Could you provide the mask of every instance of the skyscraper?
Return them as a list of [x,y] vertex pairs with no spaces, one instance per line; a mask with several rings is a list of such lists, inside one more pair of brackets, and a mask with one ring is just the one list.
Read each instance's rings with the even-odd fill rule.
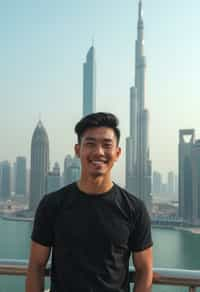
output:
[[126,188],[131,192],[144,201],[149,211],[151,211],[151,203],[152,199],[151,194],[151,163],[149,151],[149,135],[148,131],[149,123],[149,114],[147,109],[145,109],[145,96],[146,90],[145,86],[146,76],[146,59],[144,55],[144,41],[143,32],[144,28],[142,10],[142,1],[140,0],[139,5],[137,29],[137,39],[135,45],[135,86],[130,88],[130,135],[126,141]]
[[93,46],[89,49],[89,50],[86,57],[86,61],[83,65],[83,116],[87,115],[96,111],[96,67],[95,54],[95,50]]
[[162,181],[162,176],[160,172],[156,171],[154,171],[153,174],[153,179],[152,190],[153,194],[159,194],[161,193]]
[[192,224],[197,225],[199,225],[200,223],[200,140],[196,140],[194,146],[193,144],[192,153],[192,211],[193,209],[192,216]]
[[175,175],[173,171],[169,171],[171,172],[168,172],[168,193],[170,194],[174,194],[175,192]]
[[58,162],[55,162],[53,169],[51,172],[48,172],[47,181],[47,191],[48,193],[58,190],[60,187],[60,168]]
[[35,211],[39,202],[42,197],[47,191],[47,175],[49,168],[49,142],[47,133],[41,121],[39,121],[35,129],[32,137],[31,148],[31,158],[30,181],[30,201],[29,208],[34,211]]
[[187,222],[191,222],[192,218],[192,212],[193,214],[192,207],[193,203],[192,196],[192,191],[193,193],[192,186],[192,149],[194,144],[195,138],[195,133],[194,129],[187,129],[183,130],[180,130],[179,133],[179,162],[178,160],[179,168],[179,216],[185,220]]
[[70,184],[75,181],[78,181],[80,178],[80,174],[81,168],[80,159],[76,156],[75,155],[72,159],[71,155],[67,155],[64,162],[64,175],[63,173],[64,179],[64,185],[66,185]]
[[178,193],[178,175],[175,175],[175,185],[174,186],[176,196]]
[[73,160],[71,156],[72,155],[68,155],[65,157],[64,164],[63,180],[63,184],[66,185],[70,184],[71,180],[70,175],[70,168],[72,164]]
[[7,161],[2,161],[0,164],[0,199],[5,201],[9,199],[11,195],[11,167],[9,162]]
[[195,225],[200,225],[200,140],[195,140],[195,133],[194,129],[185,129],[179,131],[179,216],[187,223]]
[[18,195],[26,195],[26,184],[27,186],[26,177],[26,158],[24,157],[18,157],[16,158],[15,169],[15,194]]
[[80,178],[80,174],[81,168],[80,159],[78,157],[74,156],[71,167],[70,168],[70,176],[71,182],[78,181]]

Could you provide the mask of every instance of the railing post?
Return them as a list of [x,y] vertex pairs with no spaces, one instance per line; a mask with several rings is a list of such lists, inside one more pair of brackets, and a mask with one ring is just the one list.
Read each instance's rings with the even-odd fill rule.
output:
[[196,287],[189,287],[189,292],[195,292],[196,291]]

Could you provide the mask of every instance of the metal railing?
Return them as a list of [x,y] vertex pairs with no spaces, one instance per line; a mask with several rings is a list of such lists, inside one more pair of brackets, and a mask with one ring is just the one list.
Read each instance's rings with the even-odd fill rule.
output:
[[[154,268],[153,271],[154,271],[153,280],[153,284],[162,285],[175,286],[179,286],[188,287],[188,292],[195,292],[196,288],[200,287],[200,271],[193,270],[175,269],[158,268]],[[28,260],[0,259],[0,275],[10,275],[25,276],[27,272],[27,268]],[[133,267],[130,267],[129,271],[130,275],[130,283],[134,283],[134,278],[135,272]],[[45,273],[46,276],[49,276],[50,272],[49,266],[47,267]]]

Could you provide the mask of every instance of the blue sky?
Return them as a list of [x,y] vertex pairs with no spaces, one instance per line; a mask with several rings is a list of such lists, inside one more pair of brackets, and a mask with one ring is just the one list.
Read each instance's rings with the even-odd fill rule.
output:
[[[97,73],[97,110],[111,111],[118,115],[121,123],[122,136],[121,145],[125,146],[125,138],[129,132],[129,88],[134,84],[134,62],[138,1],[134,0],[45,0],[41,1],[35,0],[9,0],[0,2],[0,102],[1,106],[0,127],[1,146],[0,151],[0,160],[9,159],[12,163],[17,155],[25,155],[29,161],[31,137],[40,115],[49,135],[51,167],[56,160],[63,166],[63,161],[66,154],[73,153],[73,145],[75,141],[73,130],[74,125],[81,115],[82,105],[82,65],[93,38],[96,51]],[[147,60],[147,86],[146,105],[150,112],[150,146],[153,168],[165,173],[170,170],[177,171],[178,129],[183,128],[195,128],[199,138],[199,87],[200,41],[199,34],[200,20],[199,16],[200,6],[200,0],[143,0],[144,21],[145,53]],[[124,178],[124,154],[114,172],[114,177],[123,184]]]

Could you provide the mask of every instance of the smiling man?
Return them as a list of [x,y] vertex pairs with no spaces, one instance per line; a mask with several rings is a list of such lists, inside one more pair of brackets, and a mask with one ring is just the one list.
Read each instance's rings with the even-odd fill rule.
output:
[[78,142],[75,146],[75,152],[81,162],[81,175],[80,180],[44,197],[40,203],[36,213],[32,236],[31,252],[26,283],[26,292],[41,292],[44,288],[44,269],[52,249],[51,282],[51,292],[128,292],[128,278],[129,258],[132,253],[136,274],[134,292],[151,292],[152,274],[152,244],[150,222],[149,217],[143,202],[114,183],[111,178],[111,170],[121,153],[119,145],[120,135],[117,118],[112,113],[95,113],[85,117],[76,124],[75,131],[78,137]]

